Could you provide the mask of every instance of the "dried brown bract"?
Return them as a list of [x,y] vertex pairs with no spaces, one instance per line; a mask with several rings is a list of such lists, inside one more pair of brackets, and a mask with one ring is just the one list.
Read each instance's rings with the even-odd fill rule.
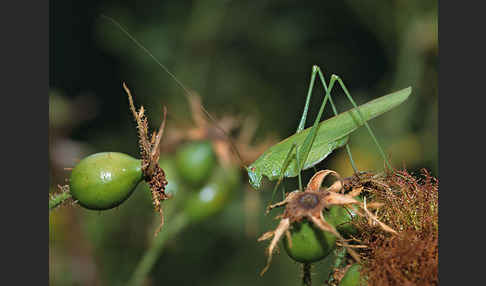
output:
[[[267,250],[267,264],[260,274],[263,275],[267,270],[270,265],[274,249],[281,238],[284,234],[289,238],[291,237],[289,230],[293,223],[300,222],[304,220],[311,222],[320,229],[331,233],[339,239],[342,246],[346,247],[347,251],[356,261],[360,262],[360,257],[347,243],[331,224],[324,220],[323,211],[333,205],[339,205],[344,206],[357,205],[360,207],[355,211],[359,215],[368,218],[371,225],[378,226],[385,231],[396,234],[395,230],[381,222],[368,210],[371,206],[358,201],[353,197],[359,195],[362,189],[356,189],[348,194],[338,193],[343,191],[343,184],[338,173],[331,170],[321,170],[312,177],[304,191],[296,191],[288,193],[284,201],[272,205],[268,207],[268,211],[276,207],[286,206],[284,213],[277,218],[281,218],[279,225],[275,230],[264,233],[257,241],[261,241],[273,238]],[[339,179],[328,188],[321,188],[322,183],[328,175],[333,175]]]
[[[256,121],[250,117],[245,119],[232,115],[228,115],[217,119],[210,115],[204,108],[201,103],[201,97],[194,92],[191,92],[191,96],[187,96],[193,121],[196,126],[179,126],[170,130],[168,138],[164,141],[164,150],[170,150],[177,146],[184,141],[210,140],[221,164],[228,166],[229,165],[247,164],[257,159],[266,149],[275,144],[277,140],[269,137],[263,142],[257,145],[250,144],[253,138],[257,125]],[[229,137],[232,133],[237,133],[236,138]],[[236,157],[232,155],[236,153]]]
[[145,115],[143,106],[141,106],[138,112],[136,111],[131,93],[125,83],[122,84],[128,96],[131,111],[137,123],[137,128],[138,132],[140,153],[142,162],[142,170],[144,175],[144,179],[148,184],[150,188],[155,209],[160,213],[161,221],[159,226],[155,234],[157,234],[161,229],[164,223],[163,208],[162,210],[161,202],[171,197],[165,193],[165,188],[168,182],[167,181],[164,172],[158,163],[160,155],[160,144],[165,126],[167,110],[164,105],[164,117],[158,132],[153,132],[151,137],[149,135],[147,119]]

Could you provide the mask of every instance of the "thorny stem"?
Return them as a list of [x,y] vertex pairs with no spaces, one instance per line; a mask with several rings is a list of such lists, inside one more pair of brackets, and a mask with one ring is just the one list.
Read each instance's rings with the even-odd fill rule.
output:
[[149,249],[147,250],[137,266],[136,269],[127,285],[131,286],[142,285],[145,279],[148,275],[162,252],[164,246],[168,239],[169,239],[177,234],[187,226],[189,222],[188,218],[184,214],[180,213],[169,221],[166,224],[163,232],[159,233],[159,235],[155,237],[151,244]]
[[311,276],[311,272],[312,264],[310,263],[305,263],[303,264],[303,268],[302,285],[305,286],[310,286],[312,285]]

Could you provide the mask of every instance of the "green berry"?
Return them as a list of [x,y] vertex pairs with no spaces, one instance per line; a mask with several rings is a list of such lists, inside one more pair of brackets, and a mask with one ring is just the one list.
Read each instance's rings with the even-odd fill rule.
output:
[[176,165],[181,178],[186,182],[194,187],[200,187],[208,180],[217,162],[215,153],[214,153],[211,142],[207,141],[200,141],[196,142],[187,143],[178,150],[176,154]]
[[132,193],[137,185],[143,178],[143,173],[141,169],[141,161],[123,153],[113,152],[104,152],[91,155],[83,159],[76,165],[72,171],[70,179],[70,191],[74,199],[76,199],[80,205],[86,208],[96,210],[106,210],[117,206],[127,199]]
[[351,235],[356,235],[358,232],[357,228],[351,223],[352,219],[357,215],[349,208],[345,209],[344,207],[335,205],[336,206],[331,206],[329,210],[324,212],[324,216],[325,220],[335,226],[337,231],[344,237],[348,237]]
[[178,174],[177,169],[175,165],[175,160],[171,157],[163,157],[165,158],[159,160],[159,165],[164,171],[168,184],[166,185],[165,192],[170,195],[174,195],[180,190],[182,186],[181,184],[181,180]]
[[[352,221],[356,214],[350,207],[345,208],[345,207],[335,205],[330,207],[329,210],[324,212],[324,216],[325,220],[335,226],[337,230],[343,237],[347,238],[353,235],[358,235],[358,230]],[[360,202],[363,200],[359,196],[354,198]],[[355,205],[353,206],[356,208],[359,206]]]
[[224,168],[218,165],[207,184],[202,187],[197,191],[189,193],[186,199],[185,212],[192,221],[199,221],[211,216],[223,210],[230,199],[235,189],[239,187],[241,182],[240,173],[237,168]]
[[291,247],[286,236],[284,236],[284,248],[289,256],[296,261],[304,263],[310,263],[318,261],[329,255],[335,246],[336,236],[320,229],[313,224],[307,221],[294,223],[290,229],[291,239]]

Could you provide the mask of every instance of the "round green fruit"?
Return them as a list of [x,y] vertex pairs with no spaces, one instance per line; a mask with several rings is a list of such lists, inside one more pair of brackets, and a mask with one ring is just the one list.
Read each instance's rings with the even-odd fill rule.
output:
[[361,278],[361,272],[360,274],[361,269],[361,265],[357,264],[353,264],[346,272],[339,284],[339,286],[355,286],[366,285],[365,281]]
[[177,169],[182,179],[186,182],[195,187],[200,187],[208,180],[217,162],[216,157],[210,141],[199,141],[187,143],[178,150],[176,154],[176,163]]
[[[323,212],[325,220],[335,226],[337,230],[343,237],[347,238],[353,235],[358,235],[358,230],[352,222],[353,219],[356,215],[356,213],[348,207],[346,208],[342,206],[335,205],[330,207],[328,211]],[[354,198],[362,203],[361,197],[359,196]],[[356,208],[359,207],[356,205],[352,205]]]
[[91,155],[83,159],[73,168],[70,179],[70,191],[74,199],[76,199],[80,205],[86,208],[96,210],[106,210],[118,206],[131,195],[137,185],[143,178],[143,173],[141,169],[141,161],[123,153],[113,152],[104,152]]
[[202,187],[197,191],[191,192],[189,193],[185,203],[185,211],[191,221],[201,221],[223,210],[229,201],[235,189],[239,187],[241,182],[240,171],[236,168],[224,168],[220,166],[217,166],[207,184]]
[[353,211],[348,208],[346,210],[344,207],[335,205],[330,207],[329,210],[324,212],[324,216],[325,220],[334,225],[339,233],[344,237],[348,237],[351,235],[356,235],[358,232],[357,228],[351,223],[352,219],[357,215]]
[[302,221],[304,222],[294,223],[290,229],[292,244],[290,248],[289,242],[286,236],[284,236],[284,248],[289,256],[296,261],[304,263],[310,263],[318,261],[329,255],[335,246],[336,236],[328,232],[323,231],[308,221]]

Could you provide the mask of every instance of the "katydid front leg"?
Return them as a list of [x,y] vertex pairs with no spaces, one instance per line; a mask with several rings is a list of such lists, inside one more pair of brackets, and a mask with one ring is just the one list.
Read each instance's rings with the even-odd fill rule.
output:
[[296,132],[297,133],[301,132],[304,128],[305,124],[311,96],[312,96],[312,92],[315,80],[315,78],[319,70],[319,66],[314,65],[312,69],[311,79],[307,93],[305,107],[304,105],[304,110],[302,116]]
[[[313,143],[316,137],[317,133],[318,125],[322,116],[325,107],[327,102],[330,97],[330,92],[334,84],[332,81],[329,86],[326,90],[326,94],[323,100],[317,116],[312,127],[310,132],[306,137],[302,145],[299,149],[301,156],[301,160],[298,164],[298,169],[299,175],[307,159]],[[311,94],[311,92],[309,92],[306,101],[306,105],[304,109],[304,113],[301,119],[301,123],[299,125],[297,134],[303,129],[305,122]],[[320,68],[314,64],[312,74],[311,83],[313,83],[312,81],[315,77],[316,73],[320,72]]]
[[[296,133],[301,132],[304,128],[305,123],[312,93],[315,81],[316,76],[319,70],[318,66],[313,66],[310,83],[308,88],[304,110],[298,127]],[[272,202],[277,189],[281,182],[284,176],[285,171],[291,158],[293,150],[298,146],[294,143],[287,153],[286,158],[280,172],[278,181],[277,182],[272,193],[270,204]],[[299,169],[299,186],[301,189],[301,178],[300,173],[301,169]],[[300,167],[299,159],[297,160]],[[297,155],[297,149],[296,151],[296,157]]]
[[[297,146],[296,151],[296,155],[299,154],[298,158],[297,163],[299,178],[299,188],[301,188],[301,178],[300,174],[306,160],[310,151],[315,138],[317,134],[318,125],[322,116],[323,112],[328,100],[331,98],[330,93],[334,84],[334,81],[331,81],[328,88],[323,80],[321,76],[321,80],[325,89],[326,93],[321,105],[319,112],[315,120],[311,130],[303,142],[302,146]],[[318,66],[314,65],[312,70],[311,79],[307,93],[306,101],[299,125],[296,132],[297,133],[301,132],[304,128],[311,97],[315,81],[315,76],[319,73],[320,77],[322,74]],[[274,193],[284,175],[287,166],[283,166],[280,171],[279,180],[276,185],[274,189]],[[287,154],[286,159],[286,163],[290,157],[295,145],[292,145],[292,147]],[[334,105],[331,100],[331,104],[333,108],[337,116],[336,110]]]
[[284,173],[290,161],[292,153],[296,146],[296,144],[293,144],[288,153],[287,154],[287,155],[280,173],[279,178],[273,190],[270,202],[270,204],[273,202],[274,196],[284,176]]
[[[357,174],[360,173],[359,172],[354,162],[351,151],[349,145],[349,143],[346,143],[345,147],[353,169],[356,175]],[[328,89],[322,72],[319,67],[318,70],[318,71],[321,82],[323,85],[325,90],[327,91]],[[336,117],[338,114],[337,110],[333,102],[332,97],[330,94],[329,100],[334,114]]]
[[[315,121],[311,131],[306,137],[302,145],[300,154],[302,155],[300,162],[297,164],[298,174],[302,169],[304,164],[307,159],[310,150],[317,133],[317,128],[325,106],[330,95],[326,94],[321,106],[319,113]],[[316,76],[319,70],[319,69],[315,64],[312,70],[311,79],[307,93],[306,103],[304,109],[299,125],[297,129],[296,134],[301,132],[304,128],[305,123],[312,93],[315,81]],[[261,178],[261,174],[256,173],[251,167],[247,169],[250,177],[250,182],[256,182],[260,183]],[[275,191],[284,175],[288,166],[280,166],[279,177],[278,175],[279,181],[274,190]],[[291,152],[293,151],[295,143],[291,147],[287,152],[285,162],[292,156]],[[296,155],[300,146],[296,145]]]

